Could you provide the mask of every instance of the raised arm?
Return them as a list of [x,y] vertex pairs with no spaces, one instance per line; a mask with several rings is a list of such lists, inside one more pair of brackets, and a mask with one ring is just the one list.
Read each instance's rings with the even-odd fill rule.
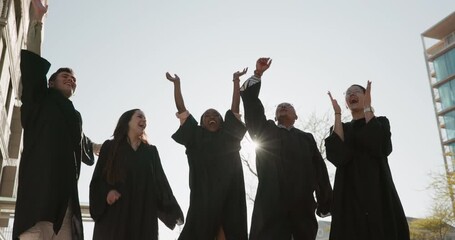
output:
[[374,112],[372,109],[371,104],[371,81],[368,81],[367,83],[367,87],[365,92],[364,105],[364,109],[365,119],[367,123],[373,118],[375,117]]
[[341,109],[336,99],[334,99],[329,90],[328,94],[330,98],[334,110],[335,118],[335,122],[333,128],[333,132],[334,132],[339,136],[342,141],[344,141],[344,135],[342,123],[341,118]]
[[254,71],[254,75],[259,78],[261,78],[261,77],[266,70],[270,67],[272,63],[272,59],[268,58],[259,58],[256,63],[256,70]]
[[27,50],[28,50],[35,53],[35,54],[40,55],[41,53],[42,31],[43,20],[45,15],[46,14],[48,9],[48,5],[43,3],[42,0],[31,0],[31,4],[33,8],[33,16],[30,22],[30,23],[27,36]]
[[181,91],[180,78],[175,74],[174,73],[174,78],[168,71],[166,74],[166,78],[174,84],[174,96],[176,107],[178,111],[179,115],[180,114],[186,111],[186,110],[183,98]]
[[271,62],[271,58],[259,58],[256,63],[256,69],[254,72],[254,76],[251,76],[242,86],[240,90],[240,94],[242,98],[245,112],[245,121],[250,135],[254,140],[258,139],[261,132],[263,128],[267,122],[262,103],[259,98],[259,93],[261,85],[261,77],[264,72],[270,67]]
[[248,70],[248,68],[244,68],[242,72],[238,71],[233,74],[233,94],[231,107],[231,111],[236,114],[239,114],[240,96],[240,76],[245,75]]

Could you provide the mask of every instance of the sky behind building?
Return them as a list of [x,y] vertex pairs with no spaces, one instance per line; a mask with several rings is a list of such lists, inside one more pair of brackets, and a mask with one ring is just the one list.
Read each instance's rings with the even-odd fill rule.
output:
[[[432,171],[442,171],[443,162],[425,64],[420,34],[454,11],[455,2],[451,0],[425,1],[421,0],[385,1],[294,1],[290,0],[276,1],[201,1],[170,0],[161,2],[141,0],[119,1],[84,1],[50,1],[49,12],[45,25],[42,55],[52,63],[51,72],[62,66],[72,67],[76,71],[78,87],[72,100],[83,116],[85,133],[98,143],[110,138],[121,113],[133,108],[141,108],[147,116],[147,132],[150,142],[158,147],[164,169],[175,194],[185,213],[188,207],[188,167],[184,148],[173,141],[171,136],[179,126],[173,99],[173,86],[165,77],[165,72],[177,73],[181,78],[183,94],[187,108],[198,119],[205,109],[212,107],[223,113],[230,107],[232,92],[232,73],[249,66],[249,71],[241,82],[253,73],[257,57],[272,57],[272,67],[264,74],[260,97],[266,106],[273,108],[280,102],[293,102],[301,119],[313,113],[321,115],[333,111],[327,94],[328,89],[340,103],[344,102],[343,92],[353,83],[365,85],[368,79],[372,81],[372,102],[377,114],[387,116],[391,123],[394,150],[389,159],[395,183],[407,215],[413,217],[426,217],[431,204],[431,191],[427,189],[431,180],[428,174]],[[94,167],[84,167],[79,189],[81,201],[88,202],[88,185]],[[161,226],[160,239],[170,239],[177,233],[166,230]],[[350,114],[343,108],[343,115]]]

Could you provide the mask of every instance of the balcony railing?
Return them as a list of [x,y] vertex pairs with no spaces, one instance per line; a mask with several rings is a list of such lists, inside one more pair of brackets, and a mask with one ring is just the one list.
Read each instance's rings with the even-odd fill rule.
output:
[[455,47],[455,42],[451,42],[450,44],[446,44],[444,41],[440,41],[434,45],[426,50],[426,53],[428,57],[428,61],[432,62],[433,61],[438,57],[442,55],[451,49]]

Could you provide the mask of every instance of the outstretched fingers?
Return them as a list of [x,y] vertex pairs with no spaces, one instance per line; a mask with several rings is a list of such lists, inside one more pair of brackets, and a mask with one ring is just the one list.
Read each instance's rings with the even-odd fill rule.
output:
[[246,68],[244,68],[243,71],[242,71],[240,76],[241,76],[247,73],[248,69],[248,67]]
[[173,77],[169,72],[166,72],[166,77],[169,81],[173,82],[178,81],[180,81],[180,79],[178,75],[176,74],[175,73]]
[[336,114],[342,113],[341,112],[341,108],[338,103],[336,99],[334,99],[330,91],[328,91],[327,94],[328,94],[332,104],[334,110]]
[[328,91],[327,94],[328,94],[331,101],[332,102],[335,100],[333,98],[330,91]]
[[31,0],[34,11],[36,15],[36,19],[41,20],[42,20],[43,16],[47,13],[48,9],[48,5],[42,2],[44,1],[41,0]]
[[273,61],[269,58],[259,58],[256,63],[256,69],[255,74],[262,75],[262,73],[266,71],[270,66],[272,62]]
[[372,82],[369,80],[368,79],[367,84],[365,95],[365,98],[364,103],[365,107],[367,107],[371,106],[371,86]]
[[249,68],[245,68],[241,71],[238,71],[233,74],[233,76],[234,80],[239,79],[239,77],[247,73],[248,69]]
[[371,94],[371,83],[373,83],[369,80],[368,79],[367,84],[366,93]]

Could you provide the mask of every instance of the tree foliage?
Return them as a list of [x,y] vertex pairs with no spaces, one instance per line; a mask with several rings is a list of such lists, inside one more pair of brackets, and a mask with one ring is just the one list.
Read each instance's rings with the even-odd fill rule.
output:
[[454,228],[455,220],[454,209],[452,203],[453,191],[450,189],[453,188],[453,176],[448,176],[444,173],[431,173],[432,182],[429,186],[434,192],[430,214],[425,218],[421,219],[417,219],[410,221],[410,227],[411,239],[415,240],[419,240],[423,239],[427,240],[444,240],[449,235],[454,235]]

